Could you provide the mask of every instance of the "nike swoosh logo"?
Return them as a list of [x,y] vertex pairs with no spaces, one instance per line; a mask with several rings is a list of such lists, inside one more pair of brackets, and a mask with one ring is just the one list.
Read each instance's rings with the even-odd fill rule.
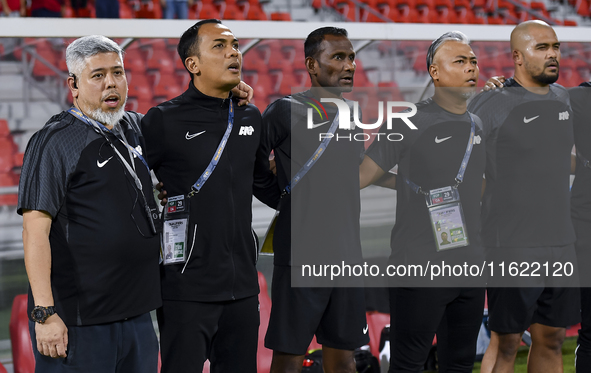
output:
[[100,169],[101,168],[114,157],[112,155],[111,157],[104,161],[105,162],[99,162],[97,159],[97,165]]
[[529,118],[524,117],[523,121],[525,122],[523,123],[528,123],[538,118],[539,116],[539,115],[534,117],[527,119]]
[[367,334],[368,329],[368,325],[366,323],[366,327],[363,328],[363,333],[366,334]]
[[185,138],[188,140],[190,140],[204,133],[206,131],[204,131],[190,135],[188,130],[188,132],[186,134]]
[[437,144],[447,140],[451,138],[453,136],[445,137],[447,138],[438,139],[437,135],[436,137],[435,139],[435,143],[437,143]]
[[310,123],[311,129],[313,129],[323,125],[327,123],[329,123],[329,121],[326,121],[321,123],[315,124],[311,123],[311,125]]

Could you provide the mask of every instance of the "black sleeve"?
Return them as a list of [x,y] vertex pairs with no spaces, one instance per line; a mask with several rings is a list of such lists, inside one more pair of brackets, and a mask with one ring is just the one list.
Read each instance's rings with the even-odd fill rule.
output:
[[17,213],[22,215],[23,209],[30,210],[45,211],[55,218],[65,200],[69,180],[76,167],[81,153],[85,146],[88,129],[84,127],[72,128],[68,123],[55,123],[45,127],[34,135],[29,142],[25,152],[19,186],[18,204]]
[[141,121],[141,129],[146,145],[146,154],[149,167],[155,171],[157,170],[163,158],[165,135],[162,111],[157,107],[152,107]]
[[[261,133],[259,145],[257,150],[255,162],[254,177],[253,192],[254,196],[269,207],[276,209],[279,203],[281,191],[279,189],[276,176],[270,171],[269,156],[270,152],[267,127],[261,117]],[[259,117],[260,119],[260,113],[258,113]]]
[[261,147],[268,156],[273,149],[277,148],[288,138],[291,128],[291,103],[285,97],[270,104],[262,115],[264,139],[261,139]]
[[[399,119],[397,119],[392,121],[392,129],[387,129],[387,123],[383,124],[379,131],[378,131],[381,135],[375,139],[371,145],[367,150],[365,154],[373,160],[383,171],[387,172],[399,163],[405,145],[412,134],[406,124]],[[390,141],[387,136],[391,134],[398,134],[402,135],[401,141]],[[391,138],[398,138],[393,135]]]

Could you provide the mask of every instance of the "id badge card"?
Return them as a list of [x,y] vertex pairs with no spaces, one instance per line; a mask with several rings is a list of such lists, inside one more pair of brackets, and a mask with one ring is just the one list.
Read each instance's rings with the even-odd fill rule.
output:
[[469,245],[466,226],[462,208],[457,188],[447,187],[432,190],[425,196],[435,241],[437,251],[452,249]]
[[164,265],[168,265],[182,263],[186,262],[187,258],[187,243],[189,219],[189,207],[188,200],[185,195],[178,195],[168,199],[167,205],[164,209],[164,219],[163,230],[161,238],[162,244],[162,255]]

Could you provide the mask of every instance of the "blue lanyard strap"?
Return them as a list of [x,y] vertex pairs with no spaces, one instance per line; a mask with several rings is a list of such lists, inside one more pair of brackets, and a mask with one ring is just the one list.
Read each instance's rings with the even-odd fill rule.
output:
[[[82,113],[79,109],[73,107],[68,110],[68,112],[74,115],[84,122],[92,127],[100,129],[100,130],[109,132],[115,134],[101,123],[96,121],[92,120]],[[136,149],[129,145],[125,137],[122,130],[121,134],[125,141],[119,139],[126,147],[130,151],[139,158],[144,165],[148,171],[148,173],[151,171],[145,159]]]
[[192,187],[191,191],[188,195],[189,198],[200,191],[200,190],[214,171],[223,153],[225,147],[230,136],[233,126],[234,116],[233,103],[230,98],[229,106],[228,123],[227,128],[219,145],[214,155],[206,169]]
[[332,123],[327,134],[330,134],[324,138],[314,153],[296,174],[283,190],[281,197],[291,193],[291,191],[295,186],[305,175],[319,159],[327,147],[335,133],[339,125],[339,115],[338,110]]
[[[465,154],[463,158],[462,162],[457,175],[455,179],[456,183],[455,188],[456,188],[462,183],[467,166],[473,149],[475,132],[475,122],[471,114],[468,113],[470,117],[471,121],[471,130]],[[428,192],[423,191],[422,188],[410,180],[404,177],[404,180],[411,188],[415,193],[420,194],[428,195]]]

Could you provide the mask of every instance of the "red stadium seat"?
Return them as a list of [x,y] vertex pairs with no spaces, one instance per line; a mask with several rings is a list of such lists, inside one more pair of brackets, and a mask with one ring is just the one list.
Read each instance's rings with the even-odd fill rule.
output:
[[35,45],[34,51],[42,58],[47,62],[45,63],[38,60],[35,60],[33,71],[33,75],[37,77],[53,76],[57,76],[54,70],[51,69],[46,63],[52,66],[57,66],[58,62],[58,54],[47,40],[43,40]]
[[7,373],[7,371],[3,364],[0,363],[0,373]]
[[151,91],[150,85],[145,75],[138,75],[129,73],[128,76],[128,90],[129,88],[128,96],[138,99],[138,101],[151,101],[153,96],[152,89]]
[[268,18],[261,5],[257,3],[256,5],[249,4],[249,6],[247,10],[246,11],[246,19],[249,20],[267,20]]
[[4,173],[11,172],[14,166],[14,154],[16,153],[17,149],[16,145],[15,145],[11,136],[4,137],[0,137],[0,173]]
[[139,47],[134,44],[125,50],[124,63],[125,69],[140,74],[144,74],[146,70],[146,64],[144,60],[144,57]]
[[275,13],[271,13],[271,20],[276,21],[292,21],[290,13],[284,12],[273,12]]
[[367,322],[368,332],[370,340],[370,351],[375,357],[379,359],[379,346],[381,333],[384,327],[390,324],[390,315],[388,314],[377,312],[367,312],[366,316]]
[[223,9],[221,13],[222,14],[221,19],[238,20],[244,20],[245,18],[243,10],[239,8],[239,7],[235,2],[234,0],[227,0],[223,3],[224,5]]
[[15,296],[13,303],[11,317],[9,326],[13,359],[14,373],[34,373],[35,369],[35,364],[33,350],[28,327],[29,321],[27,313],[27,294],[23,294]]
[[198,14],[198,18],[201,19],[220,18],[220,11],[216,8],[214,4],[209,2],[203,2]]
[[265,348],[264,344],[264,340],[268,327],[271,308],[271,300],[269,296],[267,283],[264,275],[260,272],[258,272],[258,279],[260,290],[259,298],[260,310],[260,320],[257,357],[257,372],[262,373],[266,373],[270,371],[272,355],[272,350]]
[[4,119],[0,119],[0,138],[9,136],[10,135],[10,131],[8,126],[8,122]]
[[176,97],[182,94],[183,90],[179,85],[176,78],[173,74],[162,74],[158,72],[155,72],[154,75],[155,80],[153,90],[153,95],[156,100],[160,100],[162,102]]

